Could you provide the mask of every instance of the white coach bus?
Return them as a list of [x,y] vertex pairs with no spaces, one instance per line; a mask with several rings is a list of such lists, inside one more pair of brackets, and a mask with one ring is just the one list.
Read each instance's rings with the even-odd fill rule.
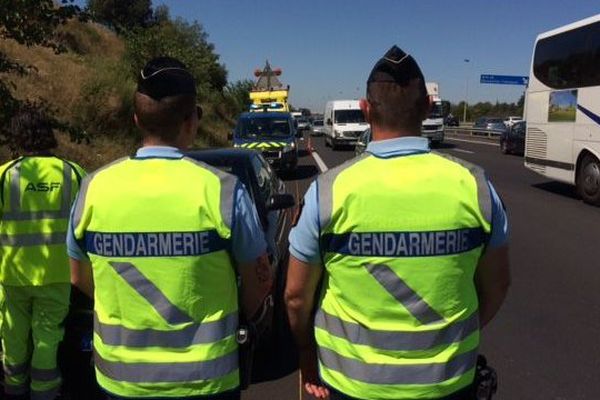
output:
[[527,123],[525,158],[525,166],[534,171],[549,178],[575,185],[583,200],[600,206],[600,14],[594,16],[539,35],[536,40],[533,53],[529,83],[526,95],[525,116]]

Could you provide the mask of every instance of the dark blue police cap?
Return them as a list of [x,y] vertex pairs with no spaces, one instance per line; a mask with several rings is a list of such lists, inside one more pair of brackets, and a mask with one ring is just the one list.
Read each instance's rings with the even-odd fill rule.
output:
[[137,91],[150,97],[155,100],[159,101],[166,97],[181,95],[196,95],[196,84],[195,80],[184,64],[178,60],[170,57],[159,57],[151,60],[146,65],[140,72]]
[[383,57],[377,61],[368,78],[367,84],[378,82],[390,82],[395,83],[401,86],[407,86],[413,79],[419,79],[424,80],[421,70],[413,57],[406,53],[395,45],[389,49]]

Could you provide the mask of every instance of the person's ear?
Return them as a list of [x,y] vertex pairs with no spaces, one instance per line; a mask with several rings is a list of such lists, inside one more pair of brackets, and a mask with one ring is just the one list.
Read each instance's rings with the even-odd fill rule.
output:
[[366,98],[361,98],[359,101],[359,106],[363,113],[365,118],[366,123],[371,123],[371,106]]
[[133,118],[135,125],[139,128],[140,128],[139,121],[138,117],[136,113],[133,114]]

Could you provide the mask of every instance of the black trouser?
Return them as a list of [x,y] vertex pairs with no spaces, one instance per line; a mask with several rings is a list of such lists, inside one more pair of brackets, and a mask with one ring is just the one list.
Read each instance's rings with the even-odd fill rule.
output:
[[[184,397],[180,398],[170,397],[166,398],[164,397],[148,398],[144,398],[144,400],[240,400],[241,395],[239,390],[237,390],[215,395],[202,396],[188,397]],[[107,394],[106,397],[107,400],[132,400],[136,398],[125,398]]]
[[[435,400],[474,400],[475,398],[472,385],[467,387],[449,395]],[[330,387],[328,387],[330,394],[329,400],[361,400],[346,395]]]

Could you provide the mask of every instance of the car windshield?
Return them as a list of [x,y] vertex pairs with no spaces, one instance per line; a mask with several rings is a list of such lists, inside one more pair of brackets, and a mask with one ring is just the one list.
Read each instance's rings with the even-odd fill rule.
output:
[[260,117],[253,118],[246,118],[239,121],[237,129],[237,136],[244,139],[253,139],[265,137],[271,138],[274,137],[289,137],[291,134],[290,125],[288,119],[284,118]]
[[194,159],[201,161],[220,170],[234,175],[239,178],[240,182],[244,184],[247,189],[251,183],[249,176],[249,170],[247,162],[245,162],[236,157],[220,156],[214,156],[209,153],[205,154],[200,153],[194,155]]
[[323,120],[315,120],[313,124],[315,126],[323,126],[324,122],[323,124]]
[[348,110],[339,110],[335,111],[335,123],[361,123],[365,122],[364,115],[360,109],[350,109]]
[[503,122],[503,120],[499,119],[489,119],[488,118],[487,123],[494,124],[504,123]]
[[432,106],[432,108],[428,118],[441,118],[443,117],[443,113],[442,104],[440,103],[434,103]]

